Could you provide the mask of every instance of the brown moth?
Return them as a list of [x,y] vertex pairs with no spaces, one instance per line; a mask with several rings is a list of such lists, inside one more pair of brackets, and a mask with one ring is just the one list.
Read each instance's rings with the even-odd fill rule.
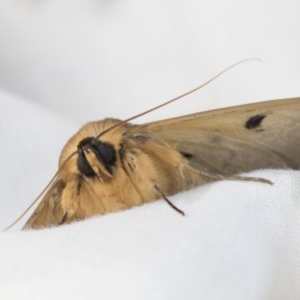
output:
[[[215,180],[227,178],[250,179],[246,177],[233,176],[240,173],[262,168],[283,168],[300,169],[300,98],[292,98],[244,105],[204,112],[138,125],[114,119],[108,119],[89,123],[79,130],[67,143],[63,149],[59,161],[59,170],[55,179],[42,200],[23,228],[39,228],[60,225],[93,216],[126,209],[161,198],[168,200],[166,196]],[[264,181],[254,177],[253,180]]]

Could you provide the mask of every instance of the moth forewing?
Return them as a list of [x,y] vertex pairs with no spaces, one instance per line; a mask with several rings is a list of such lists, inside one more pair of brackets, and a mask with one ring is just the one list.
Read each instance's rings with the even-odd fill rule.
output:
[[[216,110],[154,122],[142,125],[134,125],[111,119],[89,123],[70,139],[62,151],[60,158],[61,167],[57,179],[26,224],[24,228],[37,228],[68,223],[95,215],[103,214],[129,208],[185,190],[212,180],[228,178],[232,175],[257,169],[268,168],[300,168],[300,98],[277,100],[251,104]],[[76,154],[66,161],[72,153]]]
[[278,100],[256,103],[221,109],[145,124],[149,132],[154,132],[180,153],[184,153],[193,167],[207,172],[228,175],[264,168],[285,168],[300,169],[300,97],[292,99]]
[[59,225],[63,221],[64,213],[61,206],[62,192],[66,185],[65,183],[60,180],[55,180],[46,193],[44,197],[40,203],[25,224],[24,229],[35,228],[40,228]]

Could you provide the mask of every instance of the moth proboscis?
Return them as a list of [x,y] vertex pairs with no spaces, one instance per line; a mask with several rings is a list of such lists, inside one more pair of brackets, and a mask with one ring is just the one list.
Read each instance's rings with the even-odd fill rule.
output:
[[[229,179],[248,180],[270,183],[267,179],[238,176],[237,174],[257,169],[276,168],[300,169],[300,98],[291,98],[243,105],[193,114],[139,125],[129,123],[135,116],[124,121],[110,118],[104,120],[89,123],[80,129],[67,143],[60,154],[59,169],[40,203],[23,228],[40,228],[61,225],[84,219],[88,217],[126,209],[158,199],[164,198],[176,210],[183,213],[168,200],[167,196],[216,180]],[[159,106],[160,107],[178,99],[177,97]],[[195,91],[198,87],[182,96]]]

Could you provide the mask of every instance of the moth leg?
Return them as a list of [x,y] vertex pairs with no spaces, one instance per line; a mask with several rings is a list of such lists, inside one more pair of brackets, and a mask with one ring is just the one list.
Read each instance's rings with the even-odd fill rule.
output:
[[225,180],[246,181],[259,182],[268,184],[273,185],[273,182],[267,179],[259,177],[253,177],[234,175],[226,175],[216,174],[212,174],[197,170],[194,171],[200,175],[217,181],[220,180]]
[[167,203],[167,204],[177,212],[183,216],[185,216],[185,215],[184,211],[183,211],[174,205],[166,196],[159,187],[155,184],[154,183],[154,187],[156,191]]

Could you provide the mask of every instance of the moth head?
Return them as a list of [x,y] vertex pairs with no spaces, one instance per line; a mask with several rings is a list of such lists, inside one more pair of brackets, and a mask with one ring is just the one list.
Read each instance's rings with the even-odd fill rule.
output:
[[95,137],[87,137],[80,141],[77,147],[77,154],[78,152],[77,161],[77,166],[79,171],[81,175],[91,178],[96,178],[96,177],[102,181],[108,180],[112,177],[114,168],[116,164],[116,151],[113,145],[107,142],[103,142]]

